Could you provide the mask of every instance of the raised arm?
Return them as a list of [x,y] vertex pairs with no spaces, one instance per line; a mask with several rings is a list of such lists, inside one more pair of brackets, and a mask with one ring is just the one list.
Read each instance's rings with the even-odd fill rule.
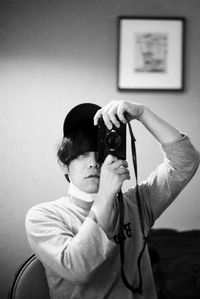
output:
[[[102,116],[106,126],[110,129],[112,128],[113,124],[118,127],[120,126],[119,120],[125,123],[134,119],[140,121],[144,126],[156,139],[159,142],[166,147],[170,147],[170,144],[177,144],[178,149],[175,158],[171,157],[169,152],[170,160],[175,161],[169,168],[165,166],[166,160],[163,165],[159,167],[157,176],[162,182],[155,188],[153,190],[158,193],[162,193],[163,181],[168,186],[169,181],[168,177],[170,176],[172,181],[176,186],[171,186],[170,192],[166,191],[169,196],[166,199],[166,205],[162,204],[162,210],[159,203],[154,203],[155,216],[157,217],[170,203],[181,190],[193,175],[198,164],[198,154],[191,145],[185,146],[178,145],[180,140],[184,138],[183,137],[179,130],[174,127],[159,117],[148,108],[143,105],[136,103],[132,103],[125,101],[112,101],[97,112],[94,118],[94,124],[97,125],[98,119]],[[121,164],[119,168],[113,166],[117,163],[107,159],[102,166],[102,174],[97,199],[94,203],[92,209],[96,215],[97,221],[104,230],[107,231],[109,226],[109,220],[112,219],[112,204],[116,195],[116,190],[118,191],[121,187],[125,179],[129,179],[128,166]],[[107,184],[110,180],[106,173],[109,170],[114,177],[120,179],[117,183],[118,189],[115,189],[115,193],[111,194],[112,190],[112,184]],[[177,169],[177,173],[167,175],[167,171],[171,172],[172,169]],[[174,180],[175,175],[178,177],[184,177],[178,184],[176,179]],[[123,177],[118,171],[123,169],[124,170]],[[156,195],[157,200],[160,196]],[[149,188],[149,194],[152,188]],[[149,196],[152,198],[156,196]],[[182,160],[181,157],[185,157]],[[185,151],[184,154],[181,152]]]
[[105,123],[109,130],[111,129],[113,124],[119,127],[120,124],[117,117],[124,123],[128,122],[126,118],[130,120],[136,119],[141,122],[150,133],[156,138],[158,142],[163,143],[168,143],[173,142],[181,138],[181,134],[178,129],[175,128],[171,125],[159,117],[148,108],[146,106],[136,103],[132,103],[125,101],[112,101],[97,112],[94,119],[94,124],[96,125],[100,116],[102,115]]

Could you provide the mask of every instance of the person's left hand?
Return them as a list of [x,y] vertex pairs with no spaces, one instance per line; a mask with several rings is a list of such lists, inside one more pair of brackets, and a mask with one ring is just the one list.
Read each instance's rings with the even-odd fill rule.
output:
[[111,101],[110,103],[98,110],[94,117],[94,125],[98,125],[98,120],[102,115],[105,124],[110,131],[114,125],[119,128],[120,126],[120,122],[125,123],[129,120],[135,119],[139,119],[143,112],[144,106],[140,104],[136,103],[132,103],[125,101]]

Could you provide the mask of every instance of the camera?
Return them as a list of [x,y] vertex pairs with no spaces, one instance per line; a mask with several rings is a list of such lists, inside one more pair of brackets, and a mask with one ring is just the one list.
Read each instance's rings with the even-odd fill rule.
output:
[[125,124],[120,121],[120,126],[118,129],[117,127],[113,125],[112,129],[110,130],[107,128],[103,120],[102,116],[101,116],[98,121],[98,156],[97,158],[99,163],[103,163],[106,157],[110,154],[115,156],[120,159],[126,160],[126,124]]

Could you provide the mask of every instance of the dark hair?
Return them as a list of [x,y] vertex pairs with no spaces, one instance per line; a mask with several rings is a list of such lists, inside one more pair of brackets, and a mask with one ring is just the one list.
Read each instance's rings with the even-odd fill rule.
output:
[[[93,125],[92,121],[82,121],[75,124],[77,125],[72,128],[71,127],[70,134],[69,133],[67,137],[64,137],[58,149],[57,154],[58,157],[62,163],[68,166],[72,160],[78,157],[78,156],[87,152],[93,151],[97,151],[97,136],[98,134],[97,129],[98,128]],[[69,182],[68,176],[66,176],[66,177]]]

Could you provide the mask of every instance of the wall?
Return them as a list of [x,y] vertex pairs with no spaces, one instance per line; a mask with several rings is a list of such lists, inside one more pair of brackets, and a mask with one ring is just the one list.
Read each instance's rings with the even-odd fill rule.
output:
[[[124,0],[95,0],[25,1],[1,1],[0,6],[1,21],[0,28],[0,127],[0,157],[1,161],[0,186],[0,253],[0,298],[6,298],[10,283],[17,268],[22,261],[31,254],[26,238],[24,226],[25,215],[30,207],[40,202],[53,200],[65,194],[67,189],[66,182],[56,162],[56,147],[62,136],[62,125],[66,112],[73,106],[81,102],[90,101],[103,105],[112,99],[124,99],[140,102],[150,107],[157,113],[189,135],[196,146],[200,149],[200,105],[199,101],[200,89],[200,59],[199,55],[200,45],[200,2],[196,0],[140,0],[136,1]],[[186,59],[186,87],[183,93],[119,92],[116,88],[116,59],[117,33],[116,20],[119,15],[174,16],[184,16],[187,20]],[[200,229],[199,174],[199,169],[196,176],[167,211],[160,218],[157,222],[156,227],[171,227],[179,229]],[[135,123],[133,126],[137,141],[139,172],[140,179],[145,178],[148,174],[161,160],[159,148],[152,137],[147,134],[142,126]]]

